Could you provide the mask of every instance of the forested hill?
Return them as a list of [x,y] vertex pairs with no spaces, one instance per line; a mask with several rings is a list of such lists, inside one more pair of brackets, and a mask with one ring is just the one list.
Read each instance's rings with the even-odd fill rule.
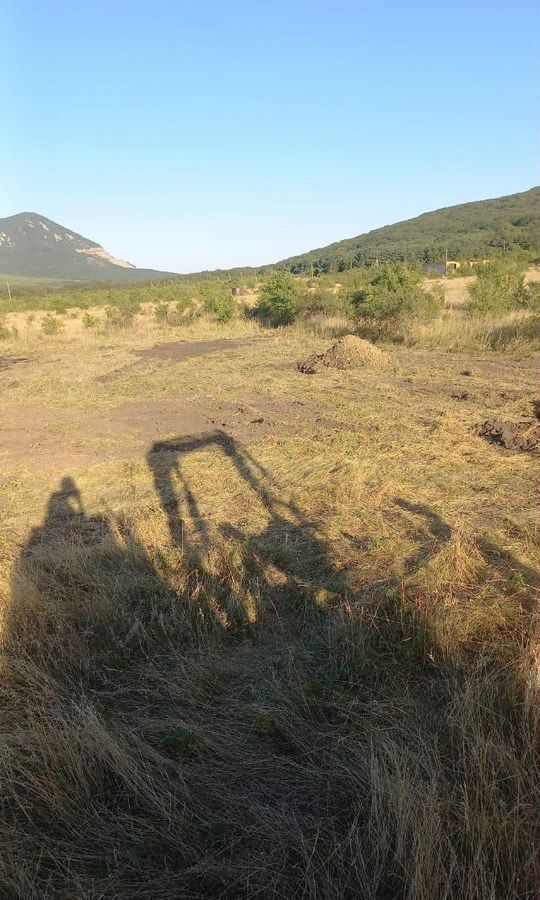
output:
[[310,272],[341,271],[352,266],[369,264],[377,260],[410,260],[435,261],[443,259],[447,251],[449,258],[484,258],[502,250],[515,249],[540,250],[540,186],[528,191],[495,199],[468,203],[429,212],[412,219],[380,228],[356,237],[340,241],[325,247],[283,260],[276,265],[289,269],[295,273]]

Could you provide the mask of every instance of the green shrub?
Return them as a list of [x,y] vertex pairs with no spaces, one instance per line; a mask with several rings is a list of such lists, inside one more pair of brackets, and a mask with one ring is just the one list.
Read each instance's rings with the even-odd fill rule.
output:
[[343,316],[347,317],[353,314],[354,308],[349,292],[342,288],[336,289],[322,285],[317,285],[314,290],[309,291],[305,294],[304,301],[304,311],[315,314],[318,313],[330,316]]
[[82,317],[82,321],[83,327],[88,329],[97,328],[99,321],[97,317],[91,314],[87,311],[85,311]]
[[292,275],[286,272],[276,272],[271,275],[263,286],[258,304],[256,308],[256,314],[264,323],[275,327],[292,323],[296,318],[302,306],[301,297],[297,283]]
[[41,321],[41,329],[44,334],[48,336],[52,336],[61,332],[64,327],[64,323],[57,314],[50,312],[45,315]]
[[225,295],[220,297],[215,298],[212,303],[212,311],[219,323],[225,323],[231,320],[237,314],[237,305],[232,296],[230,295]]
[[197,306],[187,297],[185,297],[169,307],[169,312],[167,318],[167,324],[174,327],[183,326],[200,317],[201,313],[201,309]]
[[444,302],[442,292],[426,291],[421,287],[422,273],[417,267],[403,264],[387,264],[380,269],[368,284],[357,292],[353,297],[357,313],[360,317],[380,321],[387,321],[411,318],[426,320],[433,318],[443,310]]
[[106,305],[105,311],[108,324],[112,327],[124,328],[130,326],[133,322],[134,316],[140,311],[140,305],[138,301],[131,297],[127,297],[120,305]]
[[479,316],[506,312],[513,309],[527,306],[530,295],[530,291],[524,283],[523,275],[515,268],[509,268],[499,263],[493,262],[479,269],[476,281],[469,288],[470,303],[468,308],[472,314]]
[[169,304],[162,301],[158,301],[153,308],[154,315],[157,320],[164,323],[168,319],[169,313]]

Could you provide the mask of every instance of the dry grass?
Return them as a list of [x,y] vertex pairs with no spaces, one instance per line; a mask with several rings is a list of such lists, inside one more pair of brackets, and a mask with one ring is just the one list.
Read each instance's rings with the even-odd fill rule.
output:
[[[5,453],[0,581],[3,591],[0,775],[2,785],[0,895],[31,900],[221,898],[344,900],[536,899],[540,874],[539,757],[540,648],[537,616],[540,540],[537,500],[540,491],[537,458],[505,454],[483,442],[471,427],[480,415],[529,413],[537,362],[520,363],[498,354],[471,357],[396,349],[390,369],[302,376],[295,371],[296,360],[325,348],[326,337],[295,328],[272,334],[245,324],[257,342],[227,353],[176,363],[166,360],[119,375],[112,388],[95,377],[129,364],[133,348],[172,338],[169,330],[82,337],[35,340],[26,363],[2,376],[7,410],[37,401],[53,419],[62,405],[67,440],[98,409],[112,416],[116,405],[166,396],[244,403],[255,391],[274,407],[272,426],[262,436],[215,429],[195,436],[148,435],[146,459],[129,457],[131,435],[124,435],[126,456],[112,454],[106,440],[95,463],[82,465],[33,456],[30,422],[27,455],[17,464]],[[324,423],[289,429],[290,398],[319,406]],[[465,385],[472,396],[465,402],[451,396]]]
[[[476,275],[461,275],[456,277],[436,278],[426,278],[424,282],[424,287],[429,290],[435,287],[443,292],[446,308],[453,308],[465,306],[469,303],[469,287],[476,282]],[[532,284],[540,281],[540,268],[537,266],[529,266],[524,273],[524,280],[526,284]]]
[[467,276],[444,278],[425,278],[424,283],[425,289],[430,290],[435,288],[442,291],[446,308],[453,308],[462,306],[467,304],[469,300],[469,288],[476,280],[476,276]]
[[364,333],[376,338],[380,338],[425,350],[440,350],[452,352],[484,352],[497,351],[516,355],[540,352],[540,314],[523,311],[515,311],[497,316],[476,318],[468,314],[466,309],[447,309],[442,315],[429,322],[412,319],[386,328],[380,327],[376,330],[368,326]]

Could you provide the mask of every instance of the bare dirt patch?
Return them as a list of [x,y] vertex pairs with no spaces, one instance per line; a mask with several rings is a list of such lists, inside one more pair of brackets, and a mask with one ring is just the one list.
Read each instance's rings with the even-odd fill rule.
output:
[[[226,339],[202,341],[175,341],[156,344],[149,348],[136,349],[131,352],[142,360],[151,359],[179,361],[204,356],[209,354],[230,351],[251,343],[253,339]],[[134,362],[99,377],[95,380],[101,383],[109,382],[128,371],[141,366],[141,362]]]
[[342,370],[387,365],[390,360],[389,355],[368,341],[354,335],[347,335],[340,339],[325,353],[313,356],[298,365],[298,370],[304,374],[314,374],[326,367]]
[[147,447],[158,437],[200,435],[217,430],[235,439],[250,441],[283,435],[352,430],[353,426],[342,422],[328,414],[328,409],[308,400],[267,397],[255,394],[243,403],[187,400],[181,399],[144,400],[125,403],[113,409],[82,417],[57,409],[46,409],[33,402],[22,405],[4,416],[0,414],[0,457],[6,469],[21,463],[37,465],[40,470],[81,466],[107,460],[137,460],[143,457]]
[[510,422],[499,419],[489,419],[477,426],[477,434],[485,438],[490,442],[501,446],[508,450],[520,452],[531,452],[540,449],[540,422],[536,419],[520,422]]
[[250,343],[252,339],[221,339],[221,340],[169,342],[157,344],[150,348],[133,351],[141,358],[150,358],[180,360],[196,357],[212,353],[232,350]]

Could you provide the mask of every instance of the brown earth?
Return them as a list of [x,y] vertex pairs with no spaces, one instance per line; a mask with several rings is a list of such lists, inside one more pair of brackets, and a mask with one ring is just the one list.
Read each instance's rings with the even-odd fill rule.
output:
[[35,461],[43,469],[94,463],[107,458],[114,459],[137,460],[143,457],[147,447],[157,436],[201,435],[207,432],[219,430],[236,439],[246,441],[277,435],[305,434],[323,430],[327,432],[352,430],[354,425],[338,421],[310,400],[277,399],[253,394],[244,404],[178,399],[144,400],[121,404],[113,409],[88,415],[78,420],[71,414],[57,408],[47,410],[31,400],[7,415],[0,414],[0,456],[6,467],[19,463]]
[[508,450],[523,452],[529,452],[540,449],[540,424],[537,419],[519,422],[510,422],[495,418],[497,419],[489,419],[477,426],[477,433],[492,443],[498,444]]
[[[122,362],[127,358],[118,345],[92,347],[82,354],[69,344],[60,356],[57,346],[31,354],[18,369],[19,381],[10,380],[12,369],[0,370],[0,465],[4,477],[16,478],[15,473],[70,471],[97,464],[140,461],[154,440],[218,430],[242,442],[345,433],[369,434],[386,429],[385,421],[395,418],[406,406],[409,424],[428,434],[441,429],[459,407],[459,421],[471,433],[477,423],[489,419],[521,421],[531,415],[531,404],[538,401],[539,362],[495,356],[480,356],[395,349],[391,357],[399,363],[399,377],[392,366],[371,365],[352,369],[345,380],[340,369],[326,366],[327,377],[315,386],[310,378],[299,382],[292,369],[299,349],[294,335],[288,343],[273,333],[247,341],[238,365],[233,350],[246,340],[170,342],[148,348],[128,347],[130,356],[140,356],[133,373],[116,369],[114,394],[95,383],[101,366],[115,353]],[[380,360],[381,350],[365,341],[352,339]],[[183,361],[197,355],[205,357],[195,366],[186,366]],[[336,362],[335,348],[321,356]]]
[[325,353],[313,356],[298,365],[298,370],[305,374],[314,374],[324,367],[342,370],[349,369],[356,369],[366,367],[388,365],[390,357],[370,342],[354,335],[347,335],[340,339]]
[[179,341],[160,343],[151,347],[134,351],[136,355],[142,358],[171,359],[177,361],[200,356],[210,353],[235,349],[253,342],[251,338],[235,340],[231,339],[192,341]]
[[[153,359],[180,361],[203,356],[213,353],[222,352],[236,349],[252,342],[252,338],[234,340],[230,339],[199,341],[179,341],[160,343],[148,348],[132,350],[133,354],[142,360]],[[136,361],[104,375],[100,376],[95,380],[101,383],[106,383],[112,381],[129,370],[140,367],[142,363]]]

